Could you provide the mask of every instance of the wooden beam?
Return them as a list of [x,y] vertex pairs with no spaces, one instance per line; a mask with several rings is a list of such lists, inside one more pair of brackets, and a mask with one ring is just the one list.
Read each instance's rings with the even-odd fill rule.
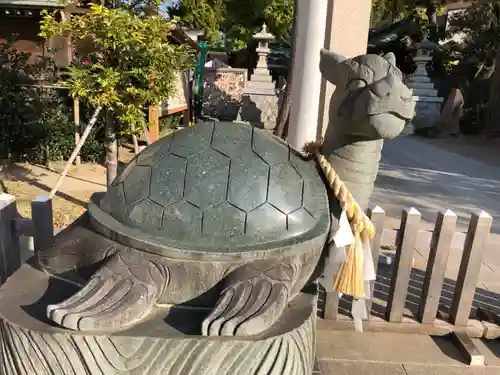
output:
[[[73,103],[74,116],[75,140],[75,147],[80,141],[80,130],[81,132],[80,123],[80,111],[79,100],[74,98]],[[79,153],[75,159],[75,163],[77,166],[81,164],[81,157]]]
[[[421,334],[435,336],[445,336],[455,332],[466,332],[470,338],[482,338],[484,333],[484,328],[481,322],[476,320],[469,320],[467,326],[456,326],[448,322],[438,319],[430,324],[420,323],[415,319],[404,317],[401,322],[393,323],[377,317],[373,317],[369,320],[363,321],[363,332],[383,332],[404,333]],[[344,331],[354,331],[354,320],[344,315],[339,315],[338,320],[317,319],[317,330]]]
[[149,120],[149,127],[148,132],[150,143],[153,143],[158,140],[160,135],[159,124],[159,115],[160,111],[159,106],[149,106],[148,116]]

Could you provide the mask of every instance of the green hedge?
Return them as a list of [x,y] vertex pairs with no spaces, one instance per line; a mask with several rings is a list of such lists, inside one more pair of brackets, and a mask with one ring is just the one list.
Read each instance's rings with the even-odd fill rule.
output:
[[[47,67],[46,60],[43,66],[38,65],[34,66],[27,63],[30,54],[17,51],[8,42],[0,45],[0,158],[15,162],[19,161],[46,164],[50,161],[59,161],[68,159],[75,146],[72,106],[72,100],[67,97],[67,90],[50,88],[36,84],[35,77],[45,77],[54,73]],[[82,150],[81,154],[84,161],[95,162],[101,160],[103,153],[103,133],[102,126],[97,126],[95,132],[91,134]],[[81,115],[82,123],[86,122],[88,110],[83,108]]]

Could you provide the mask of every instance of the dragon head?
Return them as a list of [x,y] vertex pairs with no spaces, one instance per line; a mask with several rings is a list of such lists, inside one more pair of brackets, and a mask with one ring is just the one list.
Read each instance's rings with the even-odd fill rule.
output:
[[403,75],[396,65],[394,53],[389,53],[384,56],[372,54],[362,55],[348,59],[336,53],[321,49],[320,70],[324,78],[336,86],[330,105],[330,120],[328,129],[347,138],[351,141],[365,141],[394,138],[401,133],[405,126],[413,117],[415,109],[415,103],[410,90],[403,82]]

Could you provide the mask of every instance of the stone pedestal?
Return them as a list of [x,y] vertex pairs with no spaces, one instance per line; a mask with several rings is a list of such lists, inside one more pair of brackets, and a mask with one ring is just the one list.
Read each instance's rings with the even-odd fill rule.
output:
[[429,128],[435,128],[439,120],[441,108],[444,99],[438,96],[438,93],[427,73],[426,65],[432,60],[431,52],[437,47],[426,38],[424,38],[420,44],[415,61],[417,65],[417,69],[410,79],[407,85],[412,91],[416,102],[416,113],[414,118],[411,123],[414,130]]
[[0,373],[7,375],[178,375],[283,375],[311,375],[314,361],[314,344],[316,313],[316,298],[314,294],[302,293],[291,302],[276,325],[257,337],[204,337],[200,335],[201,322],[208,313],[205,309],[157,307],[151,314],[151,318],[132,328],[121,332],[89,334],[57,327],[46,318],[45,312],[47,304],[56,303],[73,294],[79,288],[74,285],[53,277],[39,270],[34,260],[22,266],[0,289],[0,343],[2,354]]
[[259,56],[257,65],[244,90],[242,96],[242,104],[238,114],[238,120],[249,123],[255,126],[269,130],[273,130],[276,125],[276,119],[278,111],[278,98],[276,92],[275,86],[268,68],[267,59],[270,52],[269,45],[269,41],[273,40],[274,36],[267,32],[267,27],[264,23],[261,32],[254,35],[254,39],[258,42],[257,52]]

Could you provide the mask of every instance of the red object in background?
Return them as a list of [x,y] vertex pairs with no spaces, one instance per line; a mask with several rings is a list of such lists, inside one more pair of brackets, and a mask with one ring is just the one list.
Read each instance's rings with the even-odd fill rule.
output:
[[85,65],[89,65],[89,61],[90,60],[86,59],[84,60],[83,61],[84,66]]

